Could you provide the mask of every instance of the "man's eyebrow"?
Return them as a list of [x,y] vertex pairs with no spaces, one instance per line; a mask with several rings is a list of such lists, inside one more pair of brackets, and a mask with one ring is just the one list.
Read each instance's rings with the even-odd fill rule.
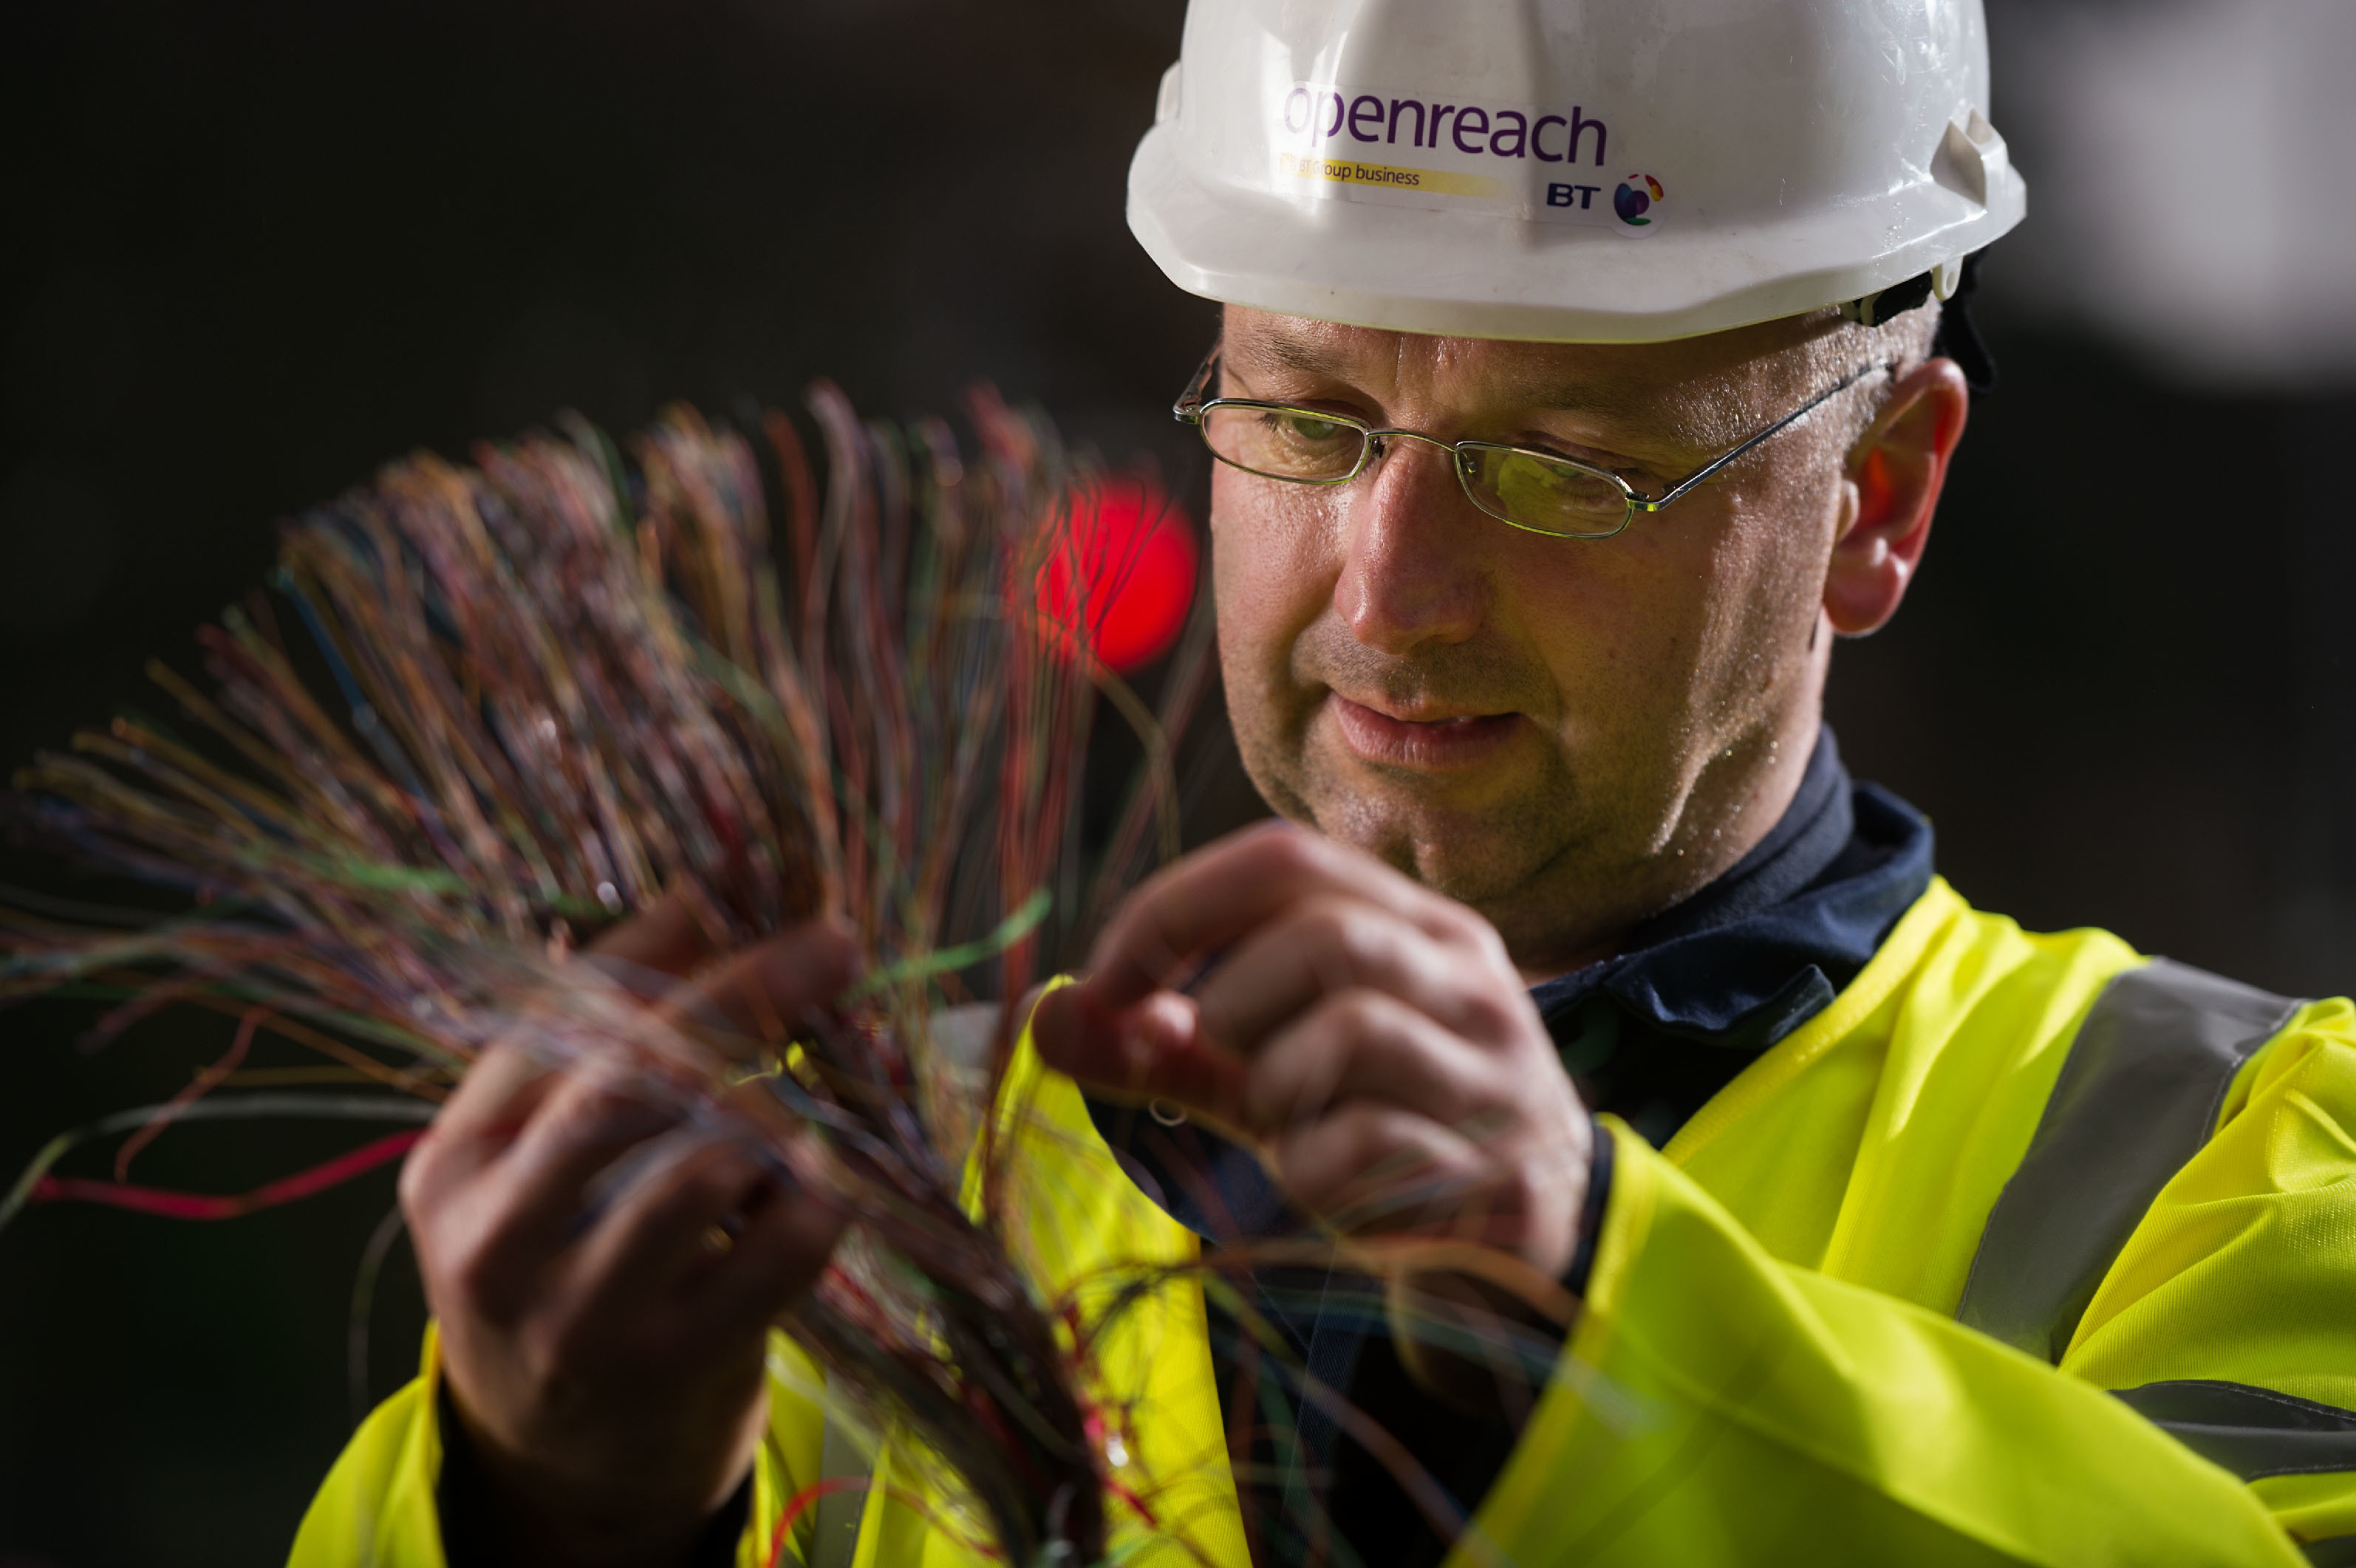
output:
[[1355,367],[1348,362],[1348,357],[1318,345],[1287,338],[1271,336],[1251,338],[1223,353],[1223,357],[1242,360],[1247,364],[1288,370],[1306,376],[1322,376],[1351,380]]
[[1664,412],[1657,400],[1589,380],[1559,380],[1534,379],[1515,384],[1504,393],[1504,400],[1526,408],[1593,416],[1612,425],[1637,429],[1658,428]]
[[[1590,416],[1616,432],[1659,439],[1675,416],[1655,399],[1587,379],[1549,376],[1541,371],[1510,379],[1495,389],[1495,401],[1514,408]],[[1270,369],[1348,382],[1361,380],[1363,367],[1355,357],[1315,342],[1272,336],[1250,337],[1226,353],[1243,370]]]

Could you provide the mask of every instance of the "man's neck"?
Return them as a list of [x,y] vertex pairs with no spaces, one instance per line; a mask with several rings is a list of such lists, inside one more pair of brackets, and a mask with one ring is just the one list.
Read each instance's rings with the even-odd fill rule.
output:
[[1526,983],[1534,986],[1613,956],[1624,948],[1631,932],[1697,895],[1742,862],[1784,824],[1821,741],[1821,715],[1811,711],[1805,727],[1794,736],[1770,736],[1712,759],[1687,795],[1675,828],[1644,862],[1608,877],[1570,866],[1548,867],[1522,892],[1481,912],[1497,926]]

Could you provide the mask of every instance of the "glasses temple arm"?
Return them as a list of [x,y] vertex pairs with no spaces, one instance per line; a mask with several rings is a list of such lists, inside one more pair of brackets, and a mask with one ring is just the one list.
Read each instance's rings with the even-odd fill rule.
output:
[[1190,422],[1199,421],[1205,391],[1216,374],[1220,357],[1220,345],[1215,342],[1211,349],[1184,389],[1172,406],[1173,418]]
[[1667,489],[1656,498],[1632,493],[1632,505],[1638,510],[1655,513],[1681,497],[1742,456],[1870,374],[1893,368],[1890,361],[1880,361],[1867,365],[1847,376],[1781,420],[1750,438]]

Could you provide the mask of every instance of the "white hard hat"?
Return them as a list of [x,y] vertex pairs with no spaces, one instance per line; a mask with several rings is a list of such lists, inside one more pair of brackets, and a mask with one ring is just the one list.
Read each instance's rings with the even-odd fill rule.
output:
[[1661,341],[1837,305],[1866,321],[1955,287],[1963,260],[2020,221],[2026,191],[1987,116],[1989,71],[1981,0],[1192,0],[1179,63],[1164,76],[1156,117],[1130,170],[1129,222],[1173,282],[1194,293],[1281,313],[1412,332],[1557,341]]

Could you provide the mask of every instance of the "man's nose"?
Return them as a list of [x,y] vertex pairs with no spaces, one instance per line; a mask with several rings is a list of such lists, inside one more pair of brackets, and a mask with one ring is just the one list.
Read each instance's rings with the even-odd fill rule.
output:
[[1406,656],[1426,646],[1462,642],[1474,635],[1488,607],[1490,591],[1480,532],[1494,523],[1473,507],[1456,476],[1454,452],[1429,441],[1387,436],[1374,472],[1363,480],[1345,517],[1345,555],[1333,594],[1335,609],[1359,642],[1394,656]]

